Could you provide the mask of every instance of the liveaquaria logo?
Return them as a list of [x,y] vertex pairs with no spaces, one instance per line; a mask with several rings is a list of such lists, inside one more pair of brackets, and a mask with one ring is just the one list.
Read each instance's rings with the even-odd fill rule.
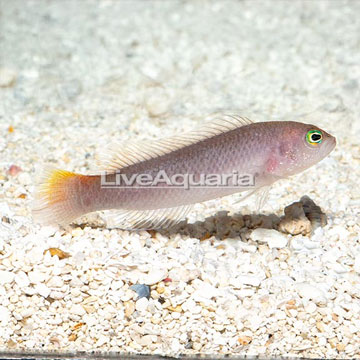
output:
[[255,177],[250,174],[240,174],[236,171],[225,174],[204,174],[200,173],[196,174],[187,173],[183,173],[168,175],[165,170],[161,170],[154,174],[146,173],[136,174],[128,174],[119,172],[113,173],[102,172],[101,177],[101,186],[104,188],[166,188],[172,187],[188,189],[193,188],[211,188],[215,187],[219,188],[249,188],[255,186]]

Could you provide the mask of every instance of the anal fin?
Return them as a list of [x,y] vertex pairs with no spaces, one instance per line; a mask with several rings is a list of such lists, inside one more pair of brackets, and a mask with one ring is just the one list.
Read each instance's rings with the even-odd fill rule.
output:
[[184,219],[191,210],[192,209],[192,205],[179,206],[181,207],[166,208],[151,210],[111,210],[106,216],[107,227],[114,228],[120,228],[124,230],[146,230],[163,228],[167,228],[175,225]]

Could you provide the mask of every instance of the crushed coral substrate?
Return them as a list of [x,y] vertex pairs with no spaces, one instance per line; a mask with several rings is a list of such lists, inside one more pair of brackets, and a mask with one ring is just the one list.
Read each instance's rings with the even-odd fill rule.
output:
[[[291,5],[272,1],[66,1],[1,1],[0,124],[0,350],[109,351],[169,355],[190,354],[324,357],[349,359],[360,356],[360,248],[359,239],[360,189],[360,102],[359,1],[292,1]],[[187,219],[174,229],[134,232],[106,228],[103,213],[87,216],[65,229],[54,226],[42,227],[32,221],[31,208],[36,180],[46,164],[88,174],[96,168],[99,155],[108,143],[163,136],[185,131],[204,121],[206,115],[226,109],[256,120],[295,120],[315,124],[337,137],[337,147],[325,160],[303,173],[275,184],[264,207],[259,212],[253,198],[237,204],[238,195],[197,205]],[[311,212],[300,200],[305,194],[313,205]]]

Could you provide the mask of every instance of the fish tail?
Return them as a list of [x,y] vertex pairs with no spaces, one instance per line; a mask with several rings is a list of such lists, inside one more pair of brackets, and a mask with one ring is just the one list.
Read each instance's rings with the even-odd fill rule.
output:
[[59,224],[64,225],[69,223],[74,220],[82,214],[82,210],[77,195],[81,179],[86,177],[76,173],[58,169],[50,168],[46,168],[40,181],[35,196],[35,200],[33,208],[33,217],[35,221],[44,224]]

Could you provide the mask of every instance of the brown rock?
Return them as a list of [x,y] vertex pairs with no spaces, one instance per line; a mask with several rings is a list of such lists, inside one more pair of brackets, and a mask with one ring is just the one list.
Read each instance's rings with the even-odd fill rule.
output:
[[303,209],[303,204],[300,202],[296,202],[286,207],[284,211],[285,215],[281,220],[279,224],[279,231],[293,235],[297,235],[299,234],[306,235],[310,235],[312,229],[311,227],[311,223],[308,218],[307,218]]

